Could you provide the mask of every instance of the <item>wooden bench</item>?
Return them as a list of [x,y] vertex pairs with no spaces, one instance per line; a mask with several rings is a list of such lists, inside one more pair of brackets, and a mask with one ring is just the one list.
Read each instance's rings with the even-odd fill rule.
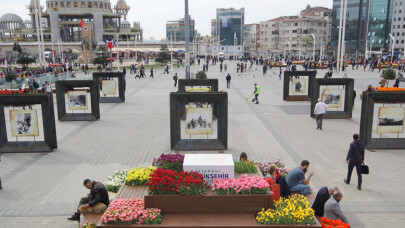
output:
[[[128,186],[124,184],[120,187],[120,188],[116,195],[111,201],[118,199],[118,198],[123,199],[139,198],[143,200],[144,196],[148,194],[148,187],[146,186]],[[80,227],[84,224],[96,224],[97,226],[101,225],[101,218],[103,214],[104,213],[99,213],[97,214],[89,214],[85,215],[83,219],[80,222]]]

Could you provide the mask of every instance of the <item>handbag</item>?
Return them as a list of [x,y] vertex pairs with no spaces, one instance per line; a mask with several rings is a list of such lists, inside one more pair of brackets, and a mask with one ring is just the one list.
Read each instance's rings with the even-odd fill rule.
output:
[[362,164],[361,167],[361,173],[363,174],[367,174],[365,175],[369,174],[369,167],[366,165]]

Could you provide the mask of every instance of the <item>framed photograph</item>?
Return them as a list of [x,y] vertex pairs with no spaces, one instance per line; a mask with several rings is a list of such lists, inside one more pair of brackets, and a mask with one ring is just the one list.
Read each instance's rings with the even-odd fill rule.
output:
[[213,109],[211,108],[187,108],[186,111],[186,134],[212,134],[213,132]]
[[325,104],[327,104],[328,108],[341,108],[343,90],[339,89],[324,89],[322,95],[322,99]]
[[377,132],[381,134],[384,133],[404,133],[404,127],[405,109],[402,107],[379,107],[377,128]]
[[87,93],[87,91],[68,91],[69,109],[72,110],[88,110]]
[[307,92],[307,88],[306,83],[307,85],[307,81],[308,80],[300,78],[302,79],[293,79],[292,82],[292,88],[291,88],[293,93],[299,93],[306,94]]
[[116,91],[116,81],[112,80],[102,80],[102,94],[105,95],[110,94],[114,94],[118,93]]
[[11,132],[13,137],[39,136],[38,124],[37,111],[35,110],[10,110],[9,113],[10,114]]

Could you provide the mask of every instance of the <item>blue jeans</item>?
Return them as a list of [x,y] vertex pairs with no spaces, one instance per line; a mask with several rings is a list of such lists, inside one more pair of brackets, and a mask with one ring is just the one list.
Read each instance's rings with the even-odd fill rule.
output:
[[299,183],[299,184],[291,188],[290,191],[293,192],[299,191],[301,194],[302,195],[306,196],[308,195],[310,191],[310,187],[309,185],[305,185],[301,183]]

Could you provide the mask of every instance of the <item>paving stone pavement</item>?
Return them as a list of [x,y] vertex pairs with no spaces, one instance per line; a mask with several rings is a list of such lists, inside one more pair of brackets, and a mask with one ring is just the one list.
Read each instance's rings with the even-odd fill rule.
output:
[[[353,133],[359,132],[360,110],[360,92],[369,84],[378,85],[379,73],[348,70],[348,76],[355,78],[355,86],[358,94],[352,120],[324,120],[324,131],[315,131],[315,121],[309,117],[310,102],[286,102],[282,100],[282,80],[278,80],[278,69],[273,69],[263,78],[260,66],[255,66],[245,74],[236,74],[234,62],[227,62],[232,76],[231,89],[226,89],[225,77],[228,72],[219,73],[219,65],[209,67],[208,78],[220,78],[219,88],[229,93],[229,149],[224,153],[231,153],[236,160],[241,152],[247,152],[248,156],[256,161],[267,161],[281,159],[290,168],[297,166],[302,159],[311,161],[310,170],[316,172],[311,182],[314,191],[326,185],[338,185],[345,195],[341,204],[353,227],[401,227],[405,220],[404,184],[401,169],[405,160],[405,150],[378,150],[374,152],[366,151],[366,162],[370,167],[371,174],[363,177],[363,191],[356,191],[354,175],[352,184],[347,186],[343,182],[346,172],[345,158]],[[170,153],[169,93],[176,91],[172,79],[173,73],[179,72],[179,78],[184,78],[183,69],[175,69],[168,75],[163,75],[161,70],[157,71],[155,78],[134,79],[133,75],[127,75],[126,102],[121,104],[100,104],[101,120],[94,122],[57,122],[58,149],[49,154],[3,154],[0,166],[0,174],[4,189],[0,191],[0,227],[77,227],[77,223],[66,220],[74,211],[79,199],[88,192],[82,185],[83,179],[88,178],[104,182],[115,170],[150,165],[153,159],[163,153]],[[244,99],[253,92],[255,81],[261,86],[260,104],[256,105]],[[201,70],[203,66],[194,66],[191,71]],[[320,70],[317,77],[323,77],[326,71]],[[197,153],[218,153],[218,151],[203,151]]]

